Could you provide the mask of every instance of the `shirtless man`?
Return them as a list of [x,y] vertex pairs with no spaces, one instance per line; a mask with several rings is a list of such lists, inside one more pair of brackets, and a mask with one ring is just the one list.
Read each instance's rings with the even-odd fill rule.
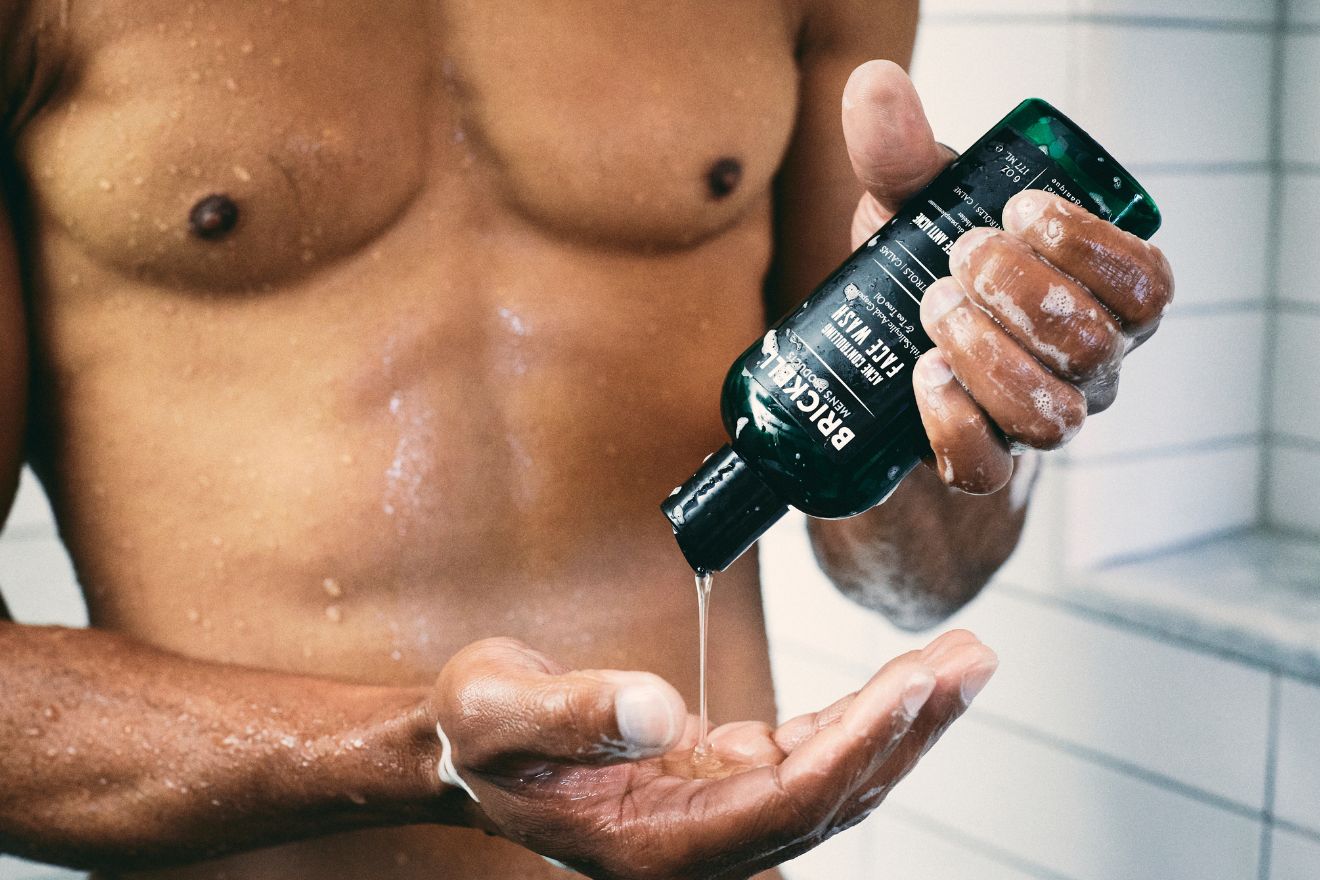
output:
[[[715,747],[734,776],[693,780],[684,759],[696,732],[681,696],[696,692],[692,580],[656,504],[722,437],[716,402],[724,367],[803,294],[891,209],[945,164],[902,69],[912,49],[916,0],[511,3],[494,0],[371,3],[354,0],[0,0],[7,220],[0,224],[0,466],[7,501],[24,454],[44,482],[85,593],[93,628],[82,632],[0,623],[0,849],[115,876],[268,878],[560,877],[540,852],[600,878],[742,877],[773,867],[867,814],[986,682],[995,657],[969,634],[956,632],[889,664],[856,696],[772,730],[774,710],[754,553],[719,578],[712,703],[722,719]],[[1121,355],[1153,328],[1172,288],[1158,251],[1040,196],[1009,207],[1009,231],[954,252],[958,279],[931,288],[922,317],[937,343],[914,377],[939,467],[915,474],[885,506],[852,521],[812,525],[821,560],[843,590],[910,627],[929,625],[970,599],[1013,548],[1023,516],[1002,490],[1014,471],[1004,426],[1025,446],[1053,448],[1110,399]],[[1046,335],[1086,369],[1056,379],[1047,352],[1013,340],[974,307],[971,277],[979,272],[1032,316],[1051,282],[1103,301],[1116,318],[1048,325]],[[1029,416],[1039,385],[1067,417],[1064,431]],[[443,771],[437,722],[452,746]]]

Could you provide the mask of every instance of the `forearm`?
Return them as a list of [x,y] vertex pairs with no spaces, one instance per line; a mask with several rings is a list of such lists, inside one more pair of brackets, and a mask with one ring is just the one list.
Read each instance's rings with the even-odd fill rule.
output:
[[883,505],[848,520],[810,520],[809,529],[814,549],[822,568],[842,592],[859,603],[883,613],[902,629],[919,630],[936,624],[972,600],[1018,544],[1039,456],[1031,451],[1015,459],[1015,471],[1007,487],[989,496],[972,496],[946,487],[931,470],[919,466]]
[[437,782],[435,733],[423,710],[424,690],[370,687],[201,662],[156,650],[109,633],[0,624],[0,850],[77,867],[143,867],[187,861],[340,830],[428,821],[463,823],[466,797]]

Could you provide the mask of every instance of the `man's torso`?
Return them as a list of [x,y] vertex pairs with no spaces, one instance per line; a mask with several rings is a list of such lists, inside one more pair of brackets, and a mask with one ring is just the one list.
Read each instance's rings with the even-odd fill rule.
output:
[[[770,185],[794,123],[797,78],[792,15],[775,2],[515,3],[204,2],[109,0],[35,3],[27,14],[43,21],[34,95],[12,142],[34,349],[31,455],[49,488],[95,624],[192,657],[377,683],[427,684],[454,650],[482,636],[513,635],[573,666],[652,669],[695,701],[695,601],[690,577],[656,504],[722,440],[717,397],[725,366],[764,326],[760,284],[770,256]],[[526,854],[472,832],[425,828],[364,833],[269,850],[172,874],[176,876],[510,877],[554,872]],[[718,580],[715,594],[712,704],[717,721],[774,715],[754,564],[745,560]],[[61,61],[47,80],[42,61]]]

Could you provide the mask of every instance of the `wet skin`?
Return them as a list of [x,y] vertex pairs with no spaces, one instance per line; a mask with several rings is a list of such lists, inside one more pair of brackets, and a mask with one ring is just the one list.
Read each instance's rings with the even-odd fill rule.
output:
[[[8,135],[15,252],[24,269],[25,313],[14,259],[0,260],[9,341],[31,333],[32,353],[6,348],[6,411],[27,414],[28,456],[47,484],[97,631],[65,634],[0,624],[8,665],[0,708],[3,835],[32,855],[94,865],[171,863],[266,842],[318,838],[155,874],[176,877],[560,876],[534,855],[501,839],[433,823],[472,824],[612,877],[637,868],[621,855],[643,844],[667,874],[746,876],[855,821],[962,710],[962,681],[987,675],[993,658],[969,636],[883,674],[857,704],[776,730],[755,562],[748,557],[720,577],[713,602],[711,703],[716,719],[753,719],[714,737],[731,765],[782,769],[805,787],[776,802],[763,768],[714,784],[684,778],[685,724],[631,757],[590,752],[620,738],[608,680],[583,698],[602,711],[564,714],[575,679],[536,680],[577,668],[648,670],[695,703],[696,623],[691,578],[655,505],[722,438],[715,395],[727,363],[846,252],[849,218],[877,226],[888,203],[923,183],[944,162],[897,70],[871,67],[855,86],[846,148],[836,105],[850,71],[869,57],[907,58],[913,4],[894,4],[892,34],[840,4],[721,3],[559,11],[494,4],[359,4],[1,3],[15,111]],[[1004,491],[984,499],[950,495],[934,474],[919,473],[881,512],[812,529],[823,562],[845,590],[912,623],[966,601],[1013,546],[1022,513]],[[989,493],[1010,479],[1002,417],[1019,397],[929,384],[920,397],[964,408],[963,426],[927,420],[951,483]],[[460,769],[482,797],[481,809],[436,779],[436,720],[452,731]],[[898,712],[912,663],[936,678],[922,715],[904,723]],[[572,781],[538,802],[516,785],[547,769]],[[885,138],[857,129],[866,109],[901,124]],[[598,820],[628,805],[652,808],[603,835]],[[21,419],[12,418],[1,452],[12,479]],[[746,810],[769,803],[763,833],[746,838]],[[999,348],[997,370],[1023,370],[1024,349]],[[463,648],[489,636],[517,638],[547,655],[499,642]],[[679,696],[657,682],[673,718],[686,717]],[[941,346],[956,372],[964,362],[953,339]],[[593,813],[570,794],[594,790]],[[812,768],[835,785],[811,790]]]

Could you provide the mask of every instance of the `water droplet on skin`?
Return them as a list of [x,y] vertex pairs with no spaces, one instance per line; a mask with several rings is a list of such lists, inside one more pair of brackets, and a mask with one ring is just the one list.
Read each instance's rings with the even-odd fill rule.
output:
[[395,649],[390,653],[390,659],[394,662],[400,662],[402,658],[402,654],[399,650]]
[[112,191],[114,187],[112,182],[104,177],[97,180],[97,185],[100,190],[104,192],[108,192]]
[[44,718],[50,721],[58,720],[60,716],[60,712],[57,706],[51,705],[44,708],[42,714]]
[[330,577],[325,577],[322,582],[322,588],[327,595],[333,598],[340,598],[343,594],[343,590],[337,579]]
[[342,620],[342,612],[339,606],[335,605],[330,605],[325,608],[325,616],[331,623],[340,623]]
[[225,85],[227,90],[234,92],[238,91],[238,84],[234,78],[230,77],[225,80]]
[[237,179],[243,182],[250,182],[252,178],[250,171],[246,167],[239,165],[235,165],[233,168],[233,173]]
[[40,737],[42,733],[40,728],[33,727],[29,727],[24,730],[24,734],[29,737]]
[[252,43],[247,40],[240,45],[240,52],[245,55],[250,55],[254,51],[254,47]]

